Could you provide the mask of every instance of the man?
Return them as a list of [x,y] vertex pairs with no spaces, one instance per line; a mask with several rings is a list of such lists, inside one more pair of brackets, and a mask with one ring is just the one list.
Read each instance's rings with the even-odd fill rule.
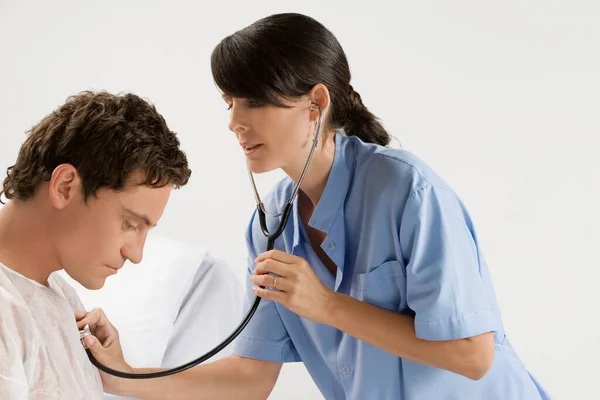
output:
[[186,185],[191,174],[185,154],[181,150],[179,141],[154,106],[132,94],[118,96],[105,93],[84,92],[72,97],[33,128],[21,148],[15,165],[9,168],[1,193],[10,201],[0,211],[0,399],[102,399],[103,391],[99,374],[89,361],[81,344],[72,308],[84,309],[75,291],[55,272],[64,269],[68,275],[88,289],[101,289],[107,277],[116,274],[126,261],[140,263],[147,233],[160,219],[172,189]]

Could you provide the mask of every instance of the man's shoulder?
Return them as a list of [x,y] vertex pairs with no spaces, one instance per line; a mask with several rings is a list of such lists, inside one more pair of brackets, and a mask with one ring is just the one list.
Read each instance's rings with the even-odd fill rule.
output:
[[20,313],[24,313],[28,309],[28,305],[26,293],[23,293],[15,283],[15,279],[19,278],[16,273],[14,273],[5,266],[0,263],[0,303],[3,322],[8,316],[8,309],[13,310]]
[[0,268],[0,341],[9,341],[11,345],[15,345],[12,341],[23,339],[27,332],[26,328],[32,324],[34,318],[31,313],[27,300],[27,296],[20,291],[18,289],[5,271]]

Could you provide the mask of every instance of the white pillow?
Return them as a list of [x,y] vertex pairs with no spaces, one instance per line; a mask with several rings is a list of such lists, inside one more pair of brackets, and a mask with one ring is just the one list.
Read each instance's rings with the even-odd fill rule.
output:
[[68,276],[64,271],[60,272],[76,290],[88,311],[95,307],[102,308],[111,322],[118,329],[125,359],[133,367],[155,367],[160,365],[173,328],[173,324],[185,295],[189,290],[194,276],[206,253],[205,248],[176,241],[150,233],[147,238],[142,263],[135,265],[128,261],[117,275],[108,278],[103,288],[96,291],[87,290]]

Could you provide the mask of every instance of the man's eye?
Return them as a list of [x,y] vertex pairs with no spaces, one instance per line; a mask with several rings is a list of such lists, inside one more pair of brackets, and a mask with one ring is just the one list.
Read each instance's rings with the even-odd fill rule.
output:
[[137,232],[138,231],[138,227],[134,225],[127,221],[124,222],[125,228],[127,230],[129,230]]

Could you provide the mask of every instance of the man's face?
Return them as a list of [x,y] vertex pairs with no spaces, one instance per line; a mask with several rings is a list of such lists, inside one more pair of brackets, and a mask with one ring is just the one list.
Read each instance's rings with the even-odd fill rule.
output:
[[127,260],[138,264],[142,259],[144,246],[149,229],[156,225],[163,213],[172,189],[170,185],[160,188],[153,188],[140,184],[142,175],[130,177],[131,183],[119,192],[107,189],[100,189],[96,195],[88,198],[87,203],[83,201],[83,195],[75,196],[68,205],[57,213],[49,229],[61,265],[70,276],[88,289],[100,289],[104,284],[106,278],[117,273]]

